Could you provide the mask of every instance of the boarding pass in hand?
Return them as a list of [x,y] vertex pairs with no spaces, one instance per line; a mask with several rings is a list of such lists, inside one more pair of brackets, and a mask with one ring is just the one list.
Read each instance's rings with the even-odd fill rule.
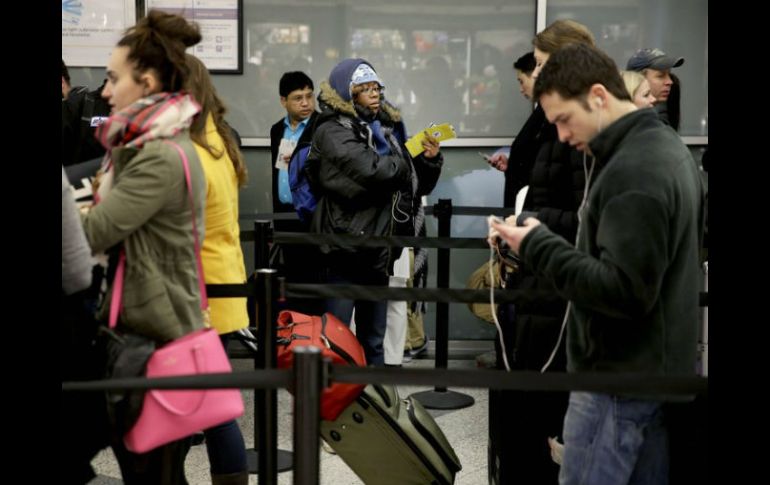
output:
[[427,137],[428,133],[440,142],[446,140],[454,138],[457,136],[453,127],[448,123],[437,125],[432,125],[421,131],[409,139],[405,144],[411,156],[413,157],[417,156],[425,150],[422,145],[422,141]]

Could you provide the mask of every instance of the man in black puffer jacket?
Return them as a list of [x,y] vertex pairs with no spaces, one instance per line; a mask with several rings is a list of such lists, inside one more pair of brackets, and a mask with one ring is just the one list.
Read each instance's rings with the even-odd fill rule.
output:
[[[308,178],[318,202],[310,227],[311,232],[379,236],[395,234],[417,236],[416,216],[421,209],[420,197],[427,194],[435,187],[443,162],[438,142],[429,138],[423,143],[424,152],[413,159],[404,145],[406,133],[399,111],[384,99],[384,87],[371,64],[363,59],[345,59],[332,70],[328,80],[321,84],[318,99],[322,112],[318,118],[306,167]],[[399,248],[359,248],[328,246],[321,246],[325,259],[327,282],[387,286],[393,263],[400,253]],[[356,334],[364,349],[368,365],[384,365],[383,342],[386,326],[387,302],[358,301],[331,299],[326,309],[345,322],[349,323],[355,306]]]

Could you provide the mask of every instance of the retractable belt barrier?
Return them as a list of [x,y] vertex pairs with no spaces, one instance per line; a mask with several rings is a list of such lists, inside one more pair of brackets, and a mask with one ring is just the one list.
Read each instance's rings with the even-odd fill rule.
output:
[[[635,373],[580,373],[490,370],[444,369],[353,367],[324,363],[324,386],[331,382],[388,384],[416,386],[435,385],[470,388],[484,388],[506,390],[565,391],[605,392],[610,394],[687,395],[708,395],[708,378],[696,376],[663,376]],[[300,384],[293,379],[291,370],[273,369],[202,375],[155,378],[128,378],[91,381],[63,382],[62,391],[94,391],[136,389],[200,389],[223,388],[260,389],[295,388]]]
[[[477,290],[461,288],[404,288],[358,285],[328,284],[324,285],[285,283],[285,297],[296,298],[335,298],[356,299],[372,301],[388,300],[401,301],[415,301],[461,303],[489,303],[489,290]],[[207,292],[209,297],[246,297],[252,295],[257,282],[249,282],[242,284],[214,284],[206,285]],[[502,303],[520,301],[526,298],[535,298],[553,294],[542,290],[534,290],[494,289],[495,303]],[[708,292],[700,292],[700,306],[708,306]]]
[[[453,206],[453,215],[483,216],[495,215],[502,218],[515,214],[514,210],[510,208],[467,206]],[[296,212],[274,213],[261,213],[257,212],[249,216],[242,216],[241,219],[252,220],[300,220]],[[434,206],[425,206],[424,211],[425,215],[434,215]]]

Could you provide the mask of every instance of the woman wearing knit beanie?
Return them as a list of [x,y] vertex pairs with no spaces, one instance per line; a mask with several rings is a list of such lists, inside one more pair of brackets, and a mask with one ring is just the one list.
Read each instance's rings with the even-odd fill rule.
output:
[[[405,146],[406,132],[399,110],[385,100],[385,86],[372,65],[364,59],[344,59],[332,69],[328,80],[321,83],[318,99],[321,110],[307,163],[307,173],[318,202],[311,224],[311,232],[375,236],[394,235],[416,236],[423,223],[420,199],[435,187],[443,162],[437,141],[429,137],[423,144],[424,152],[412,158]],[[321,247],[325,257],[326,279],[329,283],[339,283],[386,286],[395,261],[401,253],[401,248],[355,248],[347,246],[326,245]],[[383,342],[386,325],[387,302],[359,301],[332,299],[327,302],[327,310],[349,323],[355,307],[356,334],[364,349],[368,364],[378,366],[384,365]]]

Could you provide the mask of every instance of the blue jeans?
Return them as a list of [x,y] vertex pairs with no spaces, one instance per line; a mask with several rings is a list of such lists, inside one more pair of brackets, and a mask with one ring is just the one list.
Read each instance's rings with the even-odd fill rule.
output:
[[[328,299],[327,304],[327,310],[343,322],[349,325],[355,307],[356,336],[364,350],[367,365],[384,366],[384,352],[383,345],[387,319],[387,301],[348,300],[344,299]],[[355,274],[346,273],[335,268],[328,271],[327,282],[333,284],[344,284],[367,285],[388,286],[388,276],[383,273],[379,273],[366,269],[358,269]]]
[[596,393],[572,392],[564,424],[564,455],[559,477],[559,485],[612,485],[616,484],[653,485],[666,485],[668,481],[668,443],[666,430],[663,423],[660,402],[634,399]]

